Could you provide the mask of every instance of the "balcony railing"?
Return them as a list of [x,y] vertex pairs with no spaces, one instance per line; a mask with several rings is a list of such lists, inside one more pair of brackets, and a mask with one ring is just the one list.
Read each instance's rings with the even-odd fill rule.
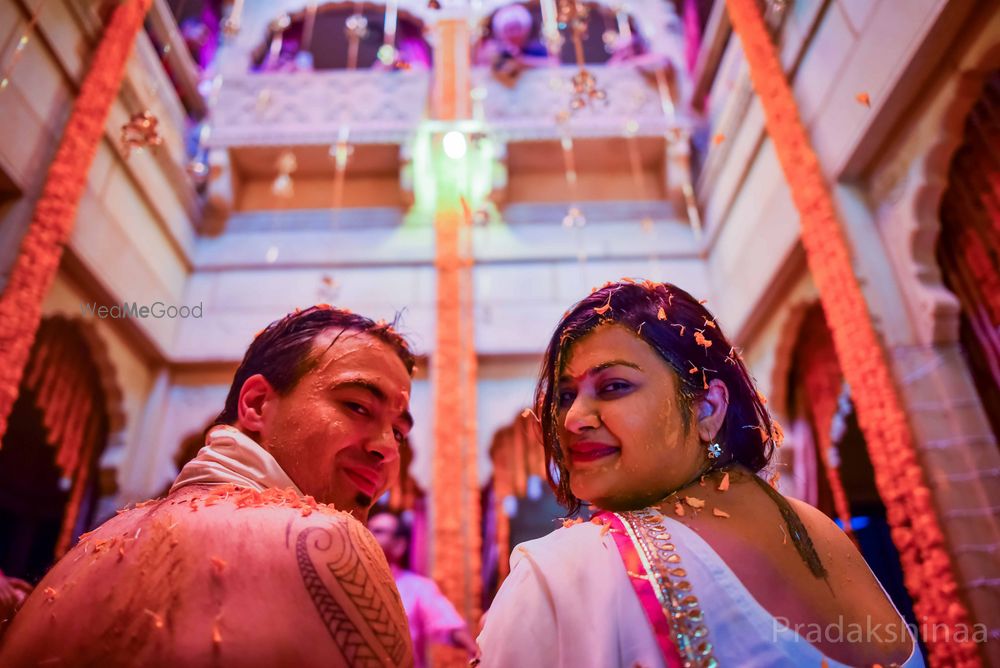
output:
[[[572,78],[579,70],[574,66],[525,70],[519,77],[515,86],[509,88],[493,78],[485,68],[475,70],[476,81],[486,92],[482,102],[484,118],[491,132],[504,141],[544,140],[557,138],[564,132],[576,137],[597,137],[620,136],[627,130],[638,135],[661,135],[684,120],[668,118],[654,78],[633,67],[592,65],[587,68],[595,78],[597,88],[604,91],[606,98],[571,113]],[[568,111],[564,129],[556,120]]]
[[[333,144],[344,125],[349,126],[351,143],[403,143],[414,134],[426,112],[431,82],[429,71],[396,72],[361,70],[284,73],[252,73],[225,77],[213,113],[213,129],[210,143],[214,147]],[[517,141],[557,139],[564,131],[576,137],[620,136],[627,130],[641,136],[660,135],[683,121],[669,119],[653,77],[630,67],[609,67],[597,65],[589,68],[607,99],[568,115],[565,128],[556,121],[561,112],[569,112],[572,77],[578,69],[568,66],[524,71],[512,89],[495,80],[486,68],[474,70],[481,106],[478,117],[500,141]]]
[[401,143],[411,136],[424,116],[429,93],[430,73],[426,71],[407,71],[401,72],[368,70],[346,71],[329,71],[285,73],[252,73],[224,77],[213,114],[213,127],[210,144],[214,147],[333,144],[345,125],[350,128],[350,142],[355,143]]

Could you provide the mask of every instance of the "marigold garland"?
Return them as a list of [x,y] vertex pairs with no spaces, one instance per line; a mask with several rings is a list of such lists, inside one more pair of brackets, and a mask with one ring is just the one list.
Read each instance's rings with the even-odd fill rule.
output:
[[[472,629],[478,621],[481,580],[480,507],[475,429],[475,350],[472,337],[471,276],[468,250],[463,248],[462,237],[468,234],[456,212],[440,212],[436,220],[436,255],[438,304],[436,342],[434,360],[434,457],[433,474],[434,554],[432,574],[446,596],[465,617]],[[460,651],[436,646],[433,651],[435,665],[463,665],[468,661]]]
[[[919,622],[935,627],[941,623],[951,630],[969,623],[970,617],[959,595],[954,569],[914,445],[912,434],[881,347],[869,317],[865,301],[852,268],[849,251],[823,173],[800,118],[796,104],[755,0],[726,0],[733,29],[741,40],[753,84],[764,110],[767,131],[772,140],[801,219],[802,237],[810,270],[817,285],[845,377],[853,389],[859,423],[865,435],[879,493],[885,505],[894,542],[900,554],[906,586],[912,597]],[[977,666],[982,664],[973,641],[958,642],[952,632],[925,637],[933,665]]]
[[117,95],[131,50],[152,0],[128,0],[117,5],[106,28],[75,102],[41,194],[0,302],[0,438],[5,433],[10,412],[16,400],[33,341],[41,320],[41,305],[56,276],[63,249],[68,240],[76,218],[78,204],[86,186],[88,173],[104,133],[105,124],[112,104]]

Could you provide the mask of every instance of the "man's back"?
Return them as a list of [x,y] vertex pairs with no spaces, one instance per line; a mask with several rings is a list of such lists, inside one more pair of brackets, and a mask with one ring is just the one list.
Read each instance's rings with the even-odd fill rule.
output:
[[85,538],[46,576],[15,619],[0,648],[0,665],[213,666],[396,666],[412,664],[405,616],[384,557],[366,529],[350,516],[278,490],[256,491],[228,486],[193,486],[153,503],[122,513]]

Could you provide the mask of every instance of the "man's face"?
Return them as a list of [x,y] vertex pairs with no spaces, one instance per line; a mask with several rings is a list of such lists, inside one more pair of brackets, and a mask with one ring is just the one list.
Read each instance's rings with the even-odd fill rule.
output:
[[368,523],[368,528],[378,542],[390,564],[398,564],[405,549],[405,541],[398,535],[399,523],[398,518],[389,513],[382,512],[371,518]]
[[260,444],[272,454],[282,468],[304,493],[364,520],[370,507],[399,476],[399,444],[413,426],[409,410],[410,378],[403,363],[391,346],[368,334],[347,331],[331,346],[339,330],[330,330],[317,336],[313,344],[313,354],[319,359],[286,395],[273,397],[263,406]]

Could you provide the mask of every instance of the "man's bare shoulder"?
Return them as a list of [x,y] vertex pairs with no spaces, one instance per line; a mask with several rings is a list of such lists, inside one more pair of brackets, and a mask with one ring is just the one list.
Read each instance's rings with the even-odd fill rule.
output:
[[[132,663],[140,656],[144,665],[208,661],[246,665],[401,665],[410,660],[404,615],[386,563],[373,538],[355,518],[289,492],[205,487],[188,489],[123,513],[84,538],[37,587],[40,593],[27,602],[11,629],[0,659],[23,644],[28,649],[51,649],[38,640],[56,634],[76,658],[90,657],[101,664]],[[86,632],[73,629],[72,619],[87,617]],[[27,660],[47,658],[37,654],[21,654]]]

